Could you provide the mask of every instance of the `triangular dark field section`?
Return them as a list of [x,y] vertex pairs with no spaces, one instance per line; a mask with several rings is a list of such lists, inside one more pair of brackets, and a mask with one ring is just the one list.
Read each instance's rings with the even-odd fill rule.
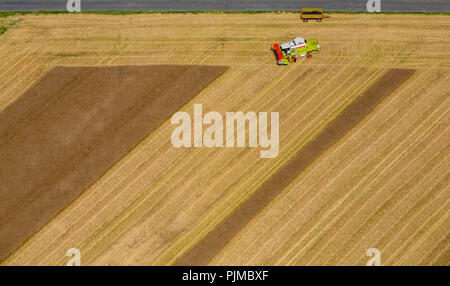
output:
[[121,158],[211,82],[225,71],[227,67],[199,66],[158,65],[154,66],[82,67],[55,67],[28,91],[0,113],[0,261],[5,258],[98,179]]

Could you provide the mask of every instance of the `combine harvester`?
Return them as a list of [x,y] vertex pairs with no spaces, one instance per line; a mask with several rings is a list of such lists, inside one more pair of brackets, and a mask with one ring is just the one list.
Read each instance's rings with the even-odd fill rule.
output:
[[320,47],[317,39],[306,40],[300,37],[298,37],[293,40],[289,42],[280,45],[276,43],[272,44],[272,49],[275,53],[277,60],[278,65],[287,65],[292,62],[296,62],[299,57],[305,57],[310,58],[312,57],[311,52],[320,52]]

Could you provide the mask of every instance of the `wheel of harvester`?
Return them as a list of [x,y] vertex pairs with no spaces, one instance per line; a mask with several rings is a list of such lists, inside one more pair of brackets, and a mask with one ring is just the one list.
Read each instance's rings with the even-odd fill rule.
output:
[[318,21],[319,23],[323,20],[321,19],[317,19],[317,23]]
[[310,58],[312,58],[312,56],[313,55],[309,54],[307,56],[308,60]]
[[303,22],[308,22],[308,19],[303,19]]

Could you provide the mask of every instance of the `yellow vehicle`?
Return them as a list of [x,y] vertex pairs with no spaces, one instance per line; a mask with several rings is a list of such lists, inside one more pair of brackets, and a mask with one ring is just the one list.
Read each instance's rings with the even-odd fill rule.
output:
[[322,8],[302,8],[300,15],[300,18],[304,21],[302,22],[307,22],[310,20],[317,20],[317,22],[321,22],[324,17],[324,9]]

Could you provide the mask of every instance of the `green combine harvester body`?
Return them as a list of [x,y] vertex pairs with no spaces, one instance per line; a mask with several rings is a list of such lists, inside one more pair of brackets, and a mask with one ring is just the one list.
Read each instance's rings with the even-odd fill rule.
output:
[[305,47],[301,47],[293,49],[290,50],[290,55],[291,57],[295,57],[296,56],[301,57],[313,52],[318,51],[316,52],[320,51],[320,47],[318,43],[318,40],[314,39],[310,40],[308,40]]
[[272,45],[272,49],[273,49],[277,57],[277,63],[280,65],[286,65],[290,63],[295,62],[298,58],[303,57],[310,58],[312,52],[320,52],[320,46],[317,39],[306,40],[302,38],[298,37],[291,41],[280,45],[276,43]]

